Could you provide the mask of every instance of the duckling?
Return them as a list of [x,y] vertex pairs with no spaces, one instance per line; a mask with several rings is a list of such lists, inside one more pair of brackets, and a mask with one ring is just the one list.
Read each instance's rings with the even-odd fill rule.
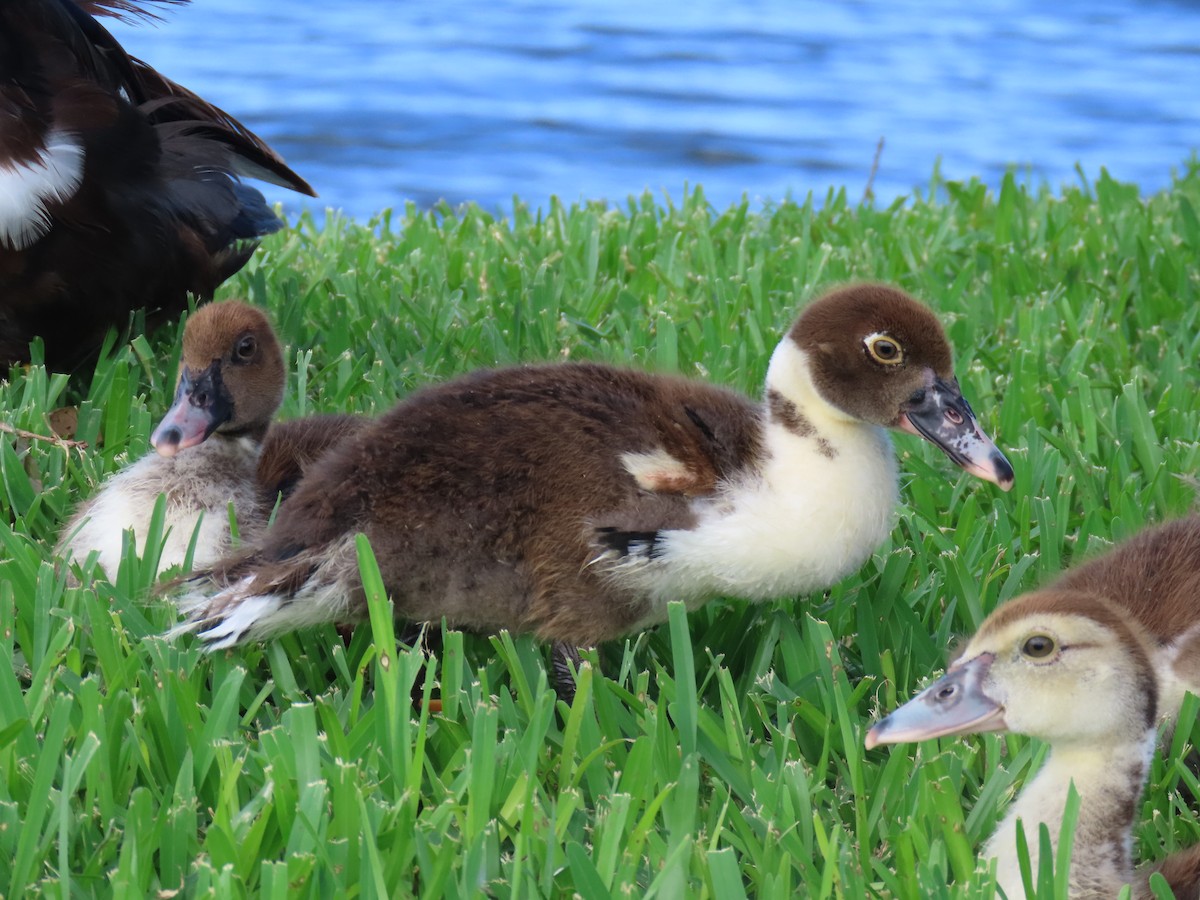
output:
[[[167,494],[166,537],[158,563],[164,568],[183,564],[194,532],[200,524],[192,565],[209,566],[229,551],[231,539],[227,508],[232,504],[243,532],[262,526],[275,502],[270,487],[259,483],[260,449],[269,425],[282,400],[285,377],[282,350],[266,315],[243,302],[231,301],[202,306],[186,324],[175,402],[150,438],[157,452],[143,457],[108,480],[99,493],[80,507],[63,531],[59,546],[60,555],[84,559],[92,549],[99,552],[99,563],[108,575],[115,575],[121,558],[123,531],[133,528],[139,555],[143,554],[150,519],[158,494]],[[277,449],[270,467],[295,481],[299,460]],[[285,433],[274,440],[277,447],[289,448]]]
[[327,451],[366,424],[367,419],[356,414],[316,414],[300,419],[273,423],[263,442],[256,473],[256,479],[263,505],[270,510],[292,494],[304,476]]
[[128,54],[93,16],[150,16],[143,0],[103,3],[86,0],[25,0],[0,3],[0,196],[0,367],[29,360],[29,342],[38,335],[44,340],[46,365],[57,368],[74,366],[92,354],[111,326],[126,327],[132,310],[146,309],[148,326],[185,310],[189,293],[204,301],[249,259],[259,238],[282,227],[259,192],[239,182],[238,175],[256,177],[311,196],[315,193],[276,153],[235,119]]
[[[1133,882],[1132,828],[1154,747],[1159,717],[1176,715],[1185,690],[1200,691],[1196,674],[1200,609],[1194,602],[1200,570],[1200,519],[1190,517],[1145,531],[1113,551],[1066,574],[1049,587],[1014,599],[989,615],[945,676],[869,730],[865,746],[923,740],[950,735],[1006,730],[1036,737],[1052,745],[1046,764],[1022,792],[984,848],[982,857],[998,859],[997,881],[1011,900],[1025,897],[1015,848],[1018,819],[1024,824],[1034,872],[1038,864],[1038,825],[1045,822],[1056,848],[1069,786],[1073,781],[1082,801],[1074,841],[1070,882],[1072,898],[1114,897],[1123,884]],[[1190,865],[1183,856],[1164,865],[1164,875],[1178,884],[1186,884]]]
[[683,599],[691,610],[720,594],[760,601],[823,588],[857,568],[889,532],[898,495],[898,472],[887,427],[921,433],[965,469],[1008,490],[1014,480],[1011,465],[979,427],[954,378],[950,347],[934,314],[897,288],[866,284],[837,289],[807,307],[771,356],[762,403],[716,386],[596,364],[550,364],[481,371],[417,392],[325,454],[280,507],[274,525],[248,549],[192,579],[180,603],[187,618],[176,631],[195,630],[212,649],[316,623],[354,619],[366,613],[353,540],[358,531],[369,537],[399,618],[413,621],[441,620],[479,631],[510,629],[571,647],[595,645],[665,620],[668,600]]
[[1078,591],[1052,590],[1024,596],[1007,604],[985,622],[948,674],[870,729],[865,746],[929,739],[940,736],[1005,730],[1037,737],[1052,746],[1044,767],[1020,793],[980,855],[997,861],[997,882],[1009,900],[1025,898],[1016,847],[1018,825],[1024,826],[1033,872],[1039,865],[1039,825],[1046,824],[1056,853],[1069,787],[1073,784],[1080,797],[1068,893],[1073,900],[1112,898],[1133,879],[1132,826],[1155,744],[1158,690],[1151,642],[1136,621],[1102,598]]

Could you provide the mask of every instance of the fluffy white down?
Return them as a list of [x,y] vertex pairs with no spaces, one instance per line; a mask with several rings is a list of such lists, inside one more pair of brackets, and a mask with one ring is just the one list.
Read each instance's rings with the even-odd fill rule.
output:
[[36,162],[0,165],[0,246],[21,250],[31,245],[49,230],[50,222],[47,203],[66,201],[76,192],[82,179],[85,149],[75,136],[52,129],[47,135],[45,145]]
[[[1156,734],[1150,729],[1139,742],[1114,744],[1101,741],[1068,750],[1054,750],[1034,779],[1027,783],[982,851],[983,858],[997,859],[997,882],[1010,900],[1026,900],[1017,851],[1018,819],[1025,832],[1032,872],[1039,871],[1039,826],[1045,822],[1056,854],[1064,811],[1072,782],[1082,800],[1071,864],[1072,897],[1115,897],[1129,874],[1122,871],[1104,843],[1093,834],[1083,834],[1092,825],[1099,831],[1109,824],[1088,813],[1089,804],[1107,796],[1125,796],[1140,790],[1153,754]],[[1123,845],[1126,859],[1132,858],[1131,833],[1111,835]]]
[[[898,472],[891,440],[884,429],[849,418],[820,397],[813,385],[804,353],[791,341],[783,341],[772,357],[766,385],[788,398],[815,428],[816,435],[802,437],[771,421],[765,429],[765,457],[759,470],[725,487],[720,496],[699,507],[700,523],[693,529],[666,532],[661,538],[662,555],[621,574],[637,578],[653,598],[653,609],[640,625],[665,620],[667,601],[681,599],[694,608],[717,594],[758,601],[798,595],[827,587],[859,568],[890,532],[898,496]],[[830,458],[816,438],[818,434],[836,454]]]
[[231,542],[227,507],[232,502],[243,535],[266,517],[258,499],[255,476],[259,444],[246,438],[231,440],[216,437],[169,458],[151,452],[106,481],[98,494],[80,508],[64,530],[58,552],[82,562],[92,550],[99,553],[99,564],[109,577],[115,577],[120,564],[124,531],[133,529],[138,556],[145,556],[146,538],[157,497],[166,493],[165,537],[159,561],[159,571],[182,564],[198,523],[199,532],[192,564],[197,568],[212,564],[228,551]]
[[185,619],[168,637],[188,632],[198,632],[209,651],[233,646],[247,639],[267,639],[288,631],[349,618],[351,601],[359,591],[358,567],[354,535],[349,535],[336,541],[323,551],[321,561],[299,591],[291,598],[269,592],[254,594],[249,589],[256,575],[248,575],[213,596],[210,591],[211,584],[207,579],[191,585],[176,601]]

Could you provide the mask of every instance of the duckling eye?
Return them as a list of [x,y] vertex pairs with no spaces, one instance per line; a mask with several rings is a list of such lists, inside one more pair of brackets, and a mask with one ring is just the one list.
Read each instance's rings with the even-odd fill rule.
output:
[[248,335],[239,340],[235,348],[235,355],[239,361],[248,361],[254,356],[257,348],[255,337]]
[[877,362],[887,365],[893,365],[901,363],[904,358],[904,352],[901,344],[889,336],[882,334],[874,334],[868,336],[864,341],[864,345],[872,358]]
[[1033,659],[1044,659],[1050,656],[1057,649],[1054,639],[1045,635],[1033,635],[1024,642],[1021,649],[1022,654]]

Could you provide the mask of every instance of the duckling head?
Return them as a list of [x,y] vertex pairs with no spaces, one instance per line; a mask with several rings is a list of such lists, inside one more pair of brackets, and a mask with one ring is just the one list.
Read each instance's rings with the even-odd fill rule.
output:
[[912,700],[874,725],[867,734],[865,746],[925,740],[944,736],[1006,730],[1036,737],[1056,746],[1102,747],[1139,739],[1155,724],[1157,689],[1149,643],[1137,625],[1108,601],[1079,591],[1047,590],[1028,594],[1001,607],[987,619],[945,675]]
[[228,437],[247,436],[260,440],[282,401],[285,378],[282,349],[264,312],[238,300],[204,305],[189,319],[184,334],[178,382],[173,405],[150,438],[159,454],[170,457],[186,448],[199,444],[215,433]]
[[808,409],[804,395],[814,393],[828,418],[860,422],[907,431],[929,440],[964,470],[1008,490],[1014,479],[1013,467],[980,427],[954,376],[951,348],[940,322],[928,308],[898,289],[883,285],[858,284],[831,291],[803,311],[772,359],[767,388]]

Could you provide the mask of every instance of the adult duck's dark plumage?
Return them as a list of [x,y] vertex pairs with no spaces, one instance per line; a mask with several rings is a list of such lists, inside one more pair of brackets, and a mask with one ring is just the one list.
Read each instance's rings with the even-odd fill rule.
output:
[[259,192],[240,183],[239,176],[257,177],[312,196],[313,190],[264,143],[227,114],[127,54],[94,16],[147,15],[140,0],[115,0],[103,3],[74,0],[0,0],[0,367],[29,359],[29,341],[42,337],[49,366],[72,366],[95,350],[110,326],[124,326],[132,310],[145,309],[150,323],[183,310],[189,293],[203,300],[248,260],[257,239],[280,226]]

